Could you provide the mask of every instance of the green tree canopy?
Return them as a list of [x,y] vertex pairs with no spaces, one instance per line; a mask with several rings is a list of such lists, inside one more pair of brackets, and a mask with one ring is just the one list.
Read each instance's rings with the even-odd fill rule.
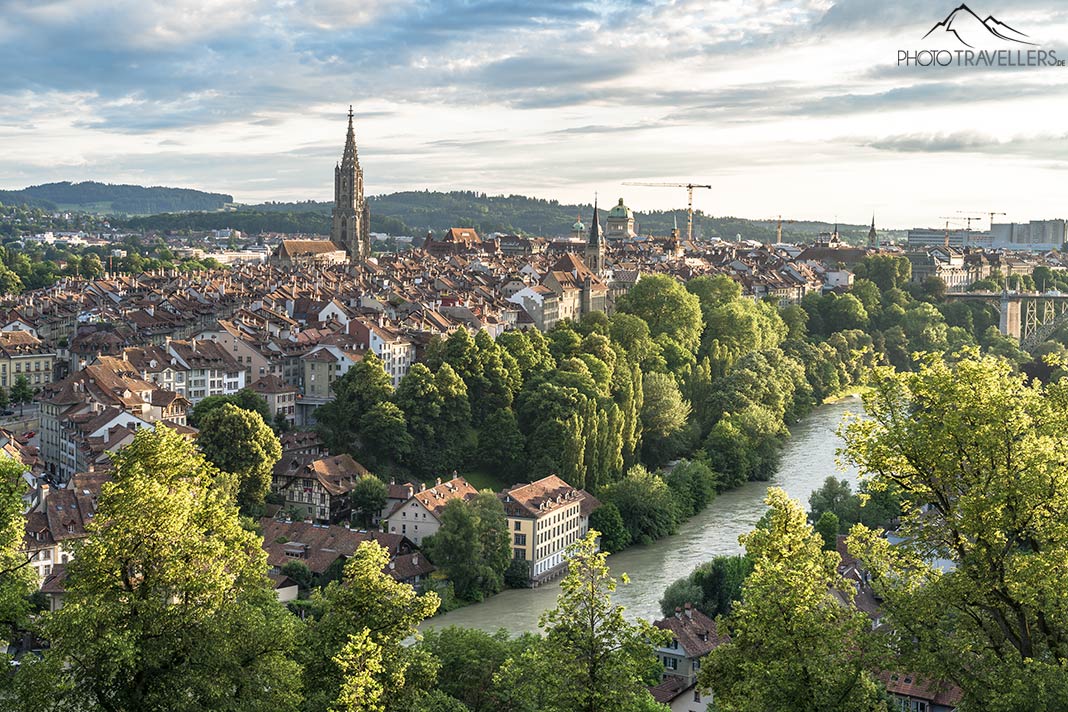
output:
[[654,704],[645,686],[658,677],[660,666],[655,653],[655,645],[666,643],[671,635],[642,620],[631,622],[626,619],[623,608],[611,601],[618,582],[611,576],[606,562],[607,554],[596,550],[597,530],[590,530],[585,537],[571,546],[568,552],[569,567],[555,608],[543,614],[539,623],[546,636],[503,666],[497,677],[497,686],[503,693],[503,708],[523,712],[534,710],[549,712],[633,712],[667,709]]
[[[955,682],[964,690],[966,704],[984,710],[1051,710],[1068,708],[1068,540],[1063,512],[1068,511],[1068,470],[1062,457],[1068,446],[1068,384],[1029,383],[1003,360],[970,353],[953,365],[931,358],[916,373],[902,374],[880,367],[864,400],[869,419],[855,421],[845,429],[846,453],[874,491],[896,488],[902,501],[901,545],[893,546],[865,527],[854,528],[849,547],[869,567],[891,624],[899,630],[899,651],[916,671]],[[954,563],[947,572],[929,562],[935,556]]]
[[376,515],[380,514],[387,504],[388,489],[386,484],[378,478],[372,475],[365,475],[358,480],[350,494],[353,510],[359,523],[366,528],[370,528]]
[[209,413],[203,420],[197,443],[206,458],[222,471],[234,475],[236,479],[236,497],[242,512],[251,516],[259,514],[270,486],[273,469],[281,457],[281,448],[278,438],[258,413],[240,408],[227,402]]
[[332,581],[322,593],[313,594],[312,602],[320,609],[319,617],[309,622],[300,655],[304,662],[305,696],[304,709],[308,712],[322,712],[328,709],[347,710],[377,710],[396,706],[423,691],[433,682],[433,663],[424,652],[405,647],[404,641],[416,633],[418,624],[438,610],[440,600],[434,592],[418,595],[411,586],[394,580],[388,573],[389,553],[376,542],[363,542],[345,566],[342,581]]
[[871,623],[865,614],[841,604],[830,591],[850,591],[853,587],[836,572],[840,559],[836,552],[823,550],[823,539],[808,525],[803,509],[780,489],[770,488],[766,502],[771,507],[768,528],[758,528],[740,538],[754,566],[742,587],[742,598],[726,620],[731,640],[715,648],[706,658],[699,674],[699,683],[714,691],[717,710],[762,712],[835,710],[865,712],[877,708],[882,695],[871,673],[866,634]]
[[162,424],[151,430],[139,430],[132,443],[114,456],[114,479],[102,486],[97,512],[86,526],[89,534],[68,564],[64,608],[45,617],[43,632],[52,645],[47,657],[59,663],[51,686],[72,709],[135,712],[152,709],[187,710],[236,710],[293,709],[300,700],[300,670],[288,657],[295,643],[297,620],[278,604],[266,574],[266,555],[257,536],[243,529],[228,493],[217,487],[214,470],[190,442]]

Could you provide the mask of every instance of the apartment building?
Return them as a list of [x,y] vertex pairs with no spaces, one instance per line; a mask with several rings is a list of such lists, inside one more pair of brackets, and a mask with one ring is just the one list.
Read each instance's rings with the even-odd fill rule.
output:
[[593,496],[583,490],[574,488],[554,474],[532,483],[520,485],[503,491],[498,495],[504,507],[512,538],[513,558],[530,561],[531,585],[538,585],[562,575],[566,569],[566,548],[584,536],[588,530],[589,515],[600,504]]
[[56,353],[30,332],[25,330],[15,329],[7,331],[0,331],[0,387],[10,389],[20,376],[24,376],[32,388],[37,389],[52,382],[55,367]]

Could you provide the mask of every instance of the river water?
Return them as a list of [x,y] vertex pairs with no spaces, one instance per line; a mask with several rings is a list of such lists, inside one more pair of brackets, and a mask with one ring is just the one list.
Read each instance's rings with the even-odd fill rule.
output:
[[[749,483],[742,487],[719,495],[705,510],[682,524],[678,533],[645,546],[636,546],[610,556],[608,562],[614,575],[628,574],[631,583],[617,587],[613,601],[625,606],[628,617],[660,618],[659,599],[668,584],[687,574],[696,566],[718,555],[741,553],[738,536],[750,530],[766,509],[763,500],[768,486],[781,486],[790,496],[801,501],[807,511],[808,496],[829,476],[855,478],[855,471],[840,468],[835,452],[843,443],[835,434],[844,417],[862,413],[860,398],[852,397],[817,408],[793,428],[783,452],[782,464],[775,478],[769,483]],[[492,631],[502,627],[514,634],[536,630],[539,614],[555,606],[560,587],[559,581],[534,589],[507,590],[481,603],[467,606],[425,621],[423,629],[454,625]]]

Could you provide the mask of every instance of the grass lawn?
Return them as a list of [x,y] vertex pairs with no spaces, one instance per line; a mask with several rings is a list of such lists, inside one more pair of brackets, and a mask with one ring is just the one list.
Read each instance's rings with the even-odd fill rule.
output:
[[497,475],[489,473],[483,470],[474,470],[459,474],[463,477],[473,486],[478,490],[489,489],[495,492],[499,491],[510,484],[511,482]]

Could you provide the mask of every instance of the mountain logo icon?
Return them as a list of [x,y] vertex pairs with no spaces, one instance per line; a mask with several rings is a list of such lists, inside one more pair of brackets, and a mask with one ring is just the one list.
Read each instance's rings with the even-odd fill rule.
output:
[[964,45],[971,48],[985,40],[989,41],[991,38],[1014,43],[1036,46],[1027,35],[1002,22],[991,15],[982,19],[964,3],[954,9],[945,19],[935,24],[928,33],[924,35],[924,39],[937,32],[951,34]]

